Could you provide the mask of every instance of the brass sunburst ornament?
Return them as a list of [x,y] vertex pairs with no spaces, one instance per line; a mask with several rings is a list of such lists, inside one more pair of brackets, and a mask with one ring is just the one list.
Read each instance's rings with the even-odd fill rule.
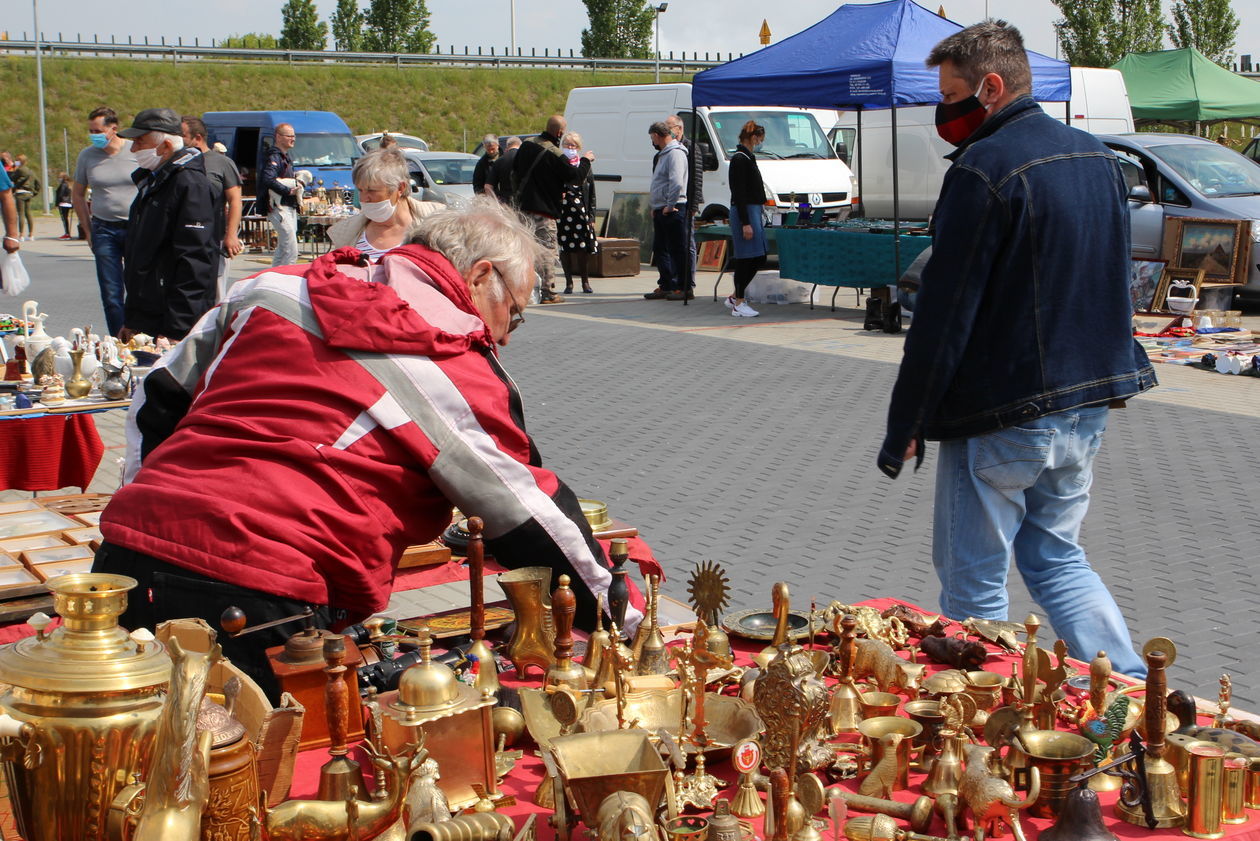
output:
[[687,589],[690,597],[690,602],[697,615],[708,627],[706,644],[709,651],[717,656],[730,656],[731,652],[729,638],[721,626],[721,612],[729,603],[730,583],[725,570],[711,559],[697,563],[690,576]]

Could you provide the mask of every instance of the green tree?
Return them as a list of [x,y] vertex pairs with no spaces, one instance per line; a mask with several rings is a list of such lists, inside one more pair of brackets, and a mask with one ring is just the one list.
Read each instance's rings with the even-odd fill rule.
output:
[[396,53],[404,52],[419,53],[431,53],[437,38],[429,28],[430,17],[425,0],[371,0],[365,16],[364,46],[368,51]]
[[645,59],[653,57],[652,36],[655,14],[653,8],[642,0],[584,0],[591,26],[581,33],[582,52],[585,57],[600,58],[635,58]]
[[1168,35],[1177,48],[1194,47],[1211,60],[1225,67],[1233,60],[1237,33],[1240,23],[1232,8],[1230,0],[1180,0],[1172,5],[1173,24],[1168,27]]
[[328,30],[328,23],[319,20],[318,11],[313,0],[288,0],[281,9],[282,23],[279,45],[281,49],[302,50],[323,50],[326,45]]
[[1079,66],[1109,67],[1128,53],[1154,51],[1163,48],[1163,36],[1166,25],[1158,0],[1052,0],[1065,17],[1054,24],[1065,56],[1071,64]]
[[219,47],[231,49],[251,49],[272,50],[280,48],[275,35],[260,33],[247,33],[240,35],[231,35],[217,43]]
[[336,9],[331,18],[331,30],[336,49],[340,51],[355,52],[362,50],[364,38],[363,28],[364,24],[364,16],[358,5],[357,0],[338,0]]

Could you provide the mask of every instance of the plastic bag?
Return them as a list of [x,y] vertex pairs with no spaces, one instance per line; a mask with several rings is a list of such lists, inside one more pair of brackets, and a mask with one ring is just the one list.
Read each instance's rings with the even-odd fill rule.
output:
[[0,291],[9,296],[21,295],[28,287],[30,283],[29,275],[22,262],[18,252],[8,252],[0,251]]

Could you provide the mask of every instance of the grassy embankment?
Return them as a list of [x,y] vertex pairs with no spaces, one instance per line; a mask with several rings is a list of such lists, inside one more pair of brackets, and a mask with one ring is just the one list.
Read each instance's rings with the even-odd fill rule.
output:
[[[569,89],[579,85],[651,82],[651,75],[570,70],[473,69],[262,65],[199,61],[176,64],[145,60],[87,59],[50,59],[43,61],[49,168],[56,174],[67,159],[62,128],[68,130],[68,153],[71,170],[78,151],[87,145],[86,114],[95,107],[109,104],[126,124],[137,111],[147,107],[172,107],[186,115],[221,110],[301,109],[334,111],[342,116],[355,134],[389,129],[423,137],[436,149],[461,151],[466,131],[470,150],[485,132],[540,131],[548,114],[563,111]],[[6,107],[0,110],[0,149],[26,153],[32,164],[39,165],[35,59],[8,57],[0,60],[0,89],[5,92]]]

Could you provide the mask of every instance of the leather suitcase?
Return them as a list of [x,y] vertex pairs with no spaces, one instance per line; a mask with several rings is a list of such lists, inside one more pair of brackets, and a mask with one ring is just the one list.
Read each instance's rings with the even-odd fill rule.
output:
[[595,277],[624,277],[638,275],[640,268],[640,260],[639,241],[631,238],[612,238],[598,237],[598,251],[590,274]]

